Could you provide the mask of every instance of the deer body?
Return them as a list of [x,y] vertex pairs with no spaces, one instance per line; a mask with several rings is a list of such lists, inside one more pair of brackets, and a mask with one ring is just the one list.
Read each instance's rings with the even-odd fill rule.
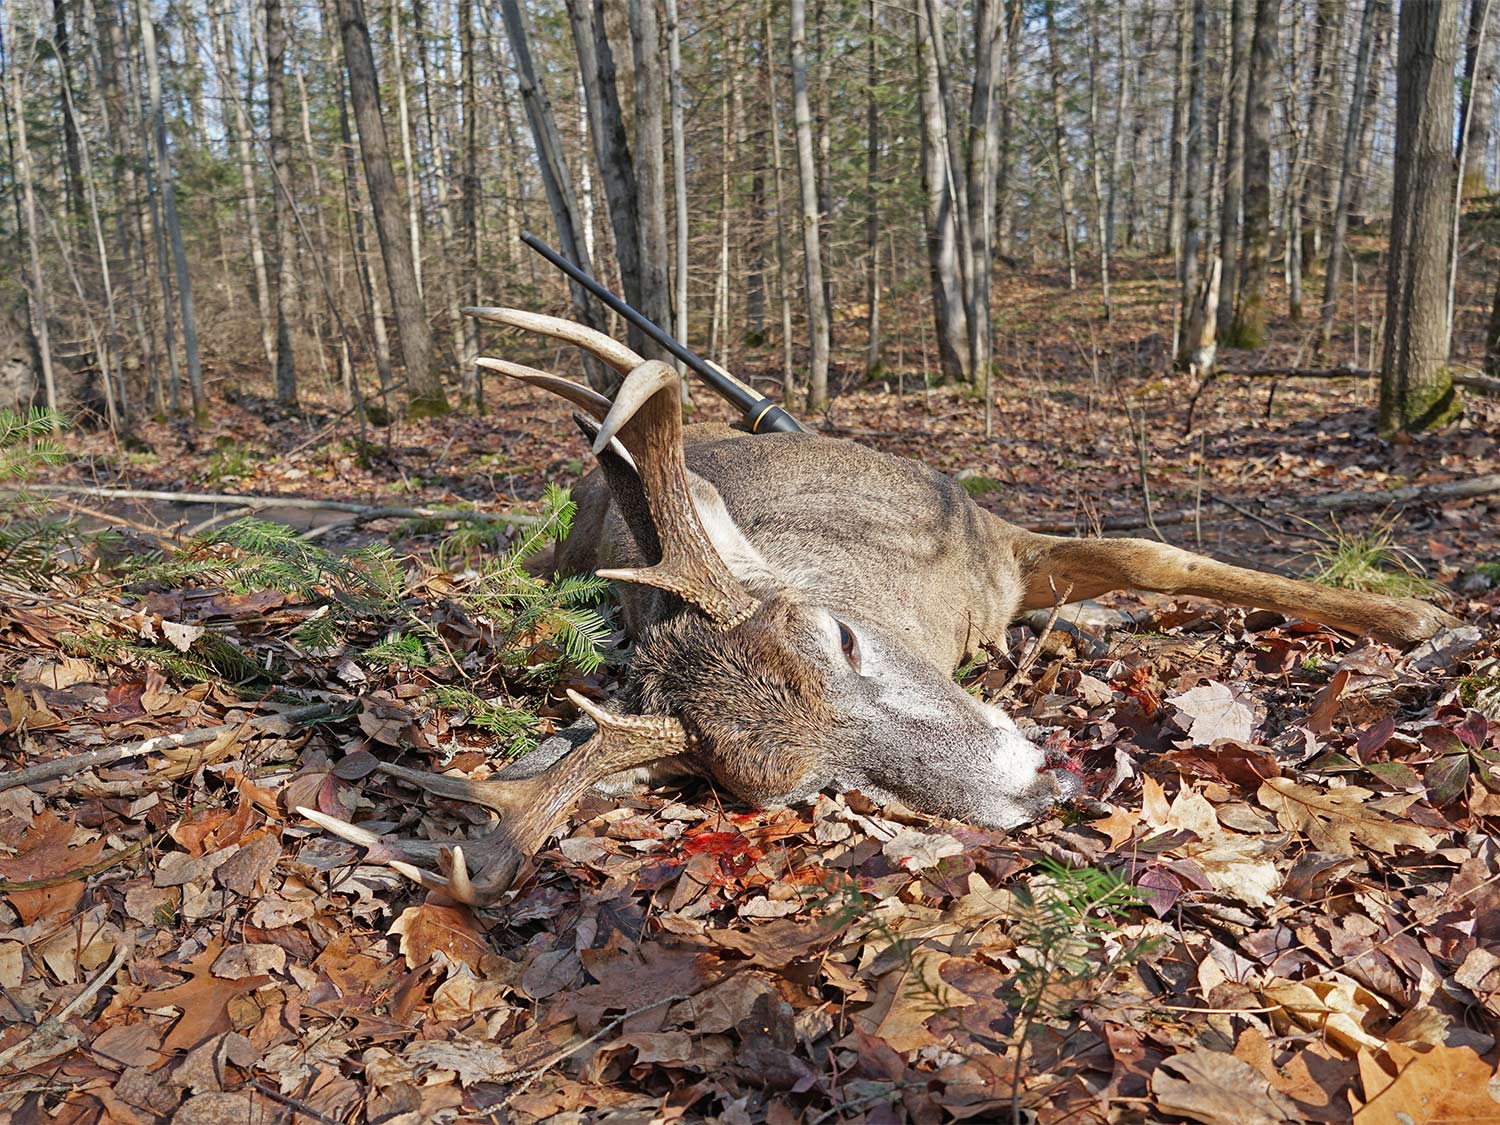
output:
[[[979,507],[956,481],[914,461],[885,454],[855,442],[805,433],[752,436],[712,422],[684,428],[684,452],[689,473],[714,487],[734,527],[727,532],[719,513],[700,503],[697,513],[732,571],[755,592],[766,594],[774,585],[796,587],[833,611],[889,628],[917,653],[950,670],[984,641],[999,641],[1025,601],[1025,584],[1013,551],[1015,529]],[[594,473],[574,491],[580,510],[558,557],[559,568],[571,574],[643,563],[600,475]],[[637,637],[664,611],[653,591],[627,586],[620,590],[628,631]],[[746,539],[766,565],[760,568],[732,550],[736,535]]]
[[985,641],[998,640],[1019,611],[1124,588],[1184,593],[1276,609],[1404,644],[1423,639],[1453,619],[1426,603],[1332,589],[1236,567],[1150,540],[1061,538],[1034,534],[987,513],[954,481],[916,462],[817,434],[746,435],[717,424],[682,427],[677,374],[582,326],[512,310],[476,310],[483,317],[577,343],[627,376],[614,401],[548,373],[486,358],[477,362],[569,399],[586,413],[574,416],[592,437],[600,468],[579,486],[575,527],[558,554],[559,569],[620,579],[625,627],[635,641],[625,688],[610,711],[572,695],[587,720],[486,783],[384,765],[382,771],[444,796],[485,804],[501,815],[494,832],[476,841],[389,841],[320,813],[301,810],[340,836],[384,849],[394,867],[465,902],[485,903],[500,895],[585,790],[604,781],[617,787],[659,776],[662,763],[707,774],[748,804],[771,805],[804,799],[824,789],[855,790],[931,813],[1007,829],[1035,818],[1078,789],[1077,778],[1024,737],[1006,714],[966,693],[951,678],[956,664]]

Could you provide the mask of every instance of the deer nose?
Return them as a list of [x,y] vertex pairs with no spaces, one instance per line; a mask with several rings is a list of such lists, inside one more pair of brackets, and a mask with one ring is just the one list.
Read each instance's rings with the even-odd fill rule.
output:
[[[1063,802],[1072,800],[1082,795],[1084,790],[1080,764],[1062,745],[1051,739],[1045,750],[1045,760],[1042,773],[1053,782],[1058,792],[1058,801]],[[1065,744],[1066,740],[1064,735],[1061,741]]]
[[1057,792],[1056,800],[1061,803],[1071,801],[1082,795],[1084,787],[1081,778],[1071,770],[1062,766],[1050,766],[1045,768],[1044,775],[1051,780]]

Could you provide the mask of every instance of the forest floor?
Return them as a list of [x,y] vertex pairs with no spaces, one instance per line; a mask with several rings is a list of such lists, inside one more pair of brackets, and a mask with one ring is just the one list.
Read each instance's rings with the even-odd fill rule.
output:
[[[887,310],[890,373],[872,382],[846,377],[825,428],[964,476],[976,500],[1022,525],[1083,531],[1146,524],[1146,497],[1166,539],[1235,560],[1302,574],[1386,536],[1385,581],[1427,580],[1465,624],[1408,654],[1279,616],[1157,596],[1116,596],[1056,632],[1000,702],[1063,731],[1083,767],[1088,800],[1014,834],[933,820],[845,794],[777,811],[746,811],[703,784],[622,800],[588,797],[501,904],[476,912],[422,891],[290,811],[305,804],[411,834],[447,835],[484,822],[478,812],[375,777],[372,755],[483,777],[496,750],[571,722],[563,687],[607,697],[622,668],[570,660],[556,618],[527,617],[520,572],[484,573],[484,558],[510,541],[392,520],[324,526],[311,550],[393,540],[400,567],[249,542],[188,542],[214,510],[80,498],[54,515],[127,517],[123,540],[82,546],[84,567],[0,574],[0,760],[9,771],[174,732],[207,732],[122,762],[79,760],[65,777],[0,788],[0,1106],[17,1121],[341,1121],[1074,1122],[1500,1122],[1500,496],[1323,512],[1289,506],[1320,493],[1385,492],[1500,472],[1500,401],[1471,399],[1463,419],[1438,435],[1391,446],[1374,435],[1372,381],[1217,379],[1187,416],[1197,381],[1166,369],[1171,303],[1162,263],[1127,262],[1112,325],[1099,320],[1097,287],[1070,293],[1052,277],[1007,277],[997,286],[999,367],[990,439],[974,394],[921,386],[923,313],[914,297]],[[114,487],[547,512],[543,486],[577,480],[587,454],[562,405],[516,386],[489,385],[489,411],[359,432],[332,402],[287,414],[247,371],[217,370],[209,425],[143,424],[143,453],[82,433],[45,479]],[[1266,349],[1220,356],[1229,367],[1310,364],[1309,325],[1277,321]],[[1476,355],[1493,262],[1460,279],[1460,354]],[[1012,657],[992,653],[963,676],[988,695],[1012,679]],[[1366,362],[1374,320],[1342,330],[1337,359]],[[730,366],[756,377],[769,361],[752,352]],[[322,704],[315,722],[264,713]],[[1012,655],[1038,643],[1031,627],[1016,627]],[[570,374],[570,356],[519,355]],[[838,334],[852,352],[864,328],[851,318]]]

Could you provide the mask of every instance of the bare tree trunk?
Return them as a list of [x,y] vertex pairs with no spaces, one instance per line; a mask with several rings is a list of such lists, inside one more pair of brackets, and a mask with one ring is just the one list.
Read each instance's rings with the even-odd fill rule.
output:
[[[411,9],[417,80],[427,138],[427,158],[418,162],[426,166],[427,195],[435,204],[439,226],[436,277],[441,300],[448,313],[449,337],[455,360],[465,352],[468,332],[477,332],[477,324],[465,327],[459,294],[459,282],[452,267],[455,258],[462,258],[462,246],[453,206],[454,185],[460,158],[456,158],[458,129],[451,116],[453,98],[445,98],[434,111],[433,88],[442,89],[447,67],[441,59],[436,69],[438,79],[433,78],[424,0],[412,0]],[[460,401],[465,402],[478,379],[478,372],[465,363],[460,378]],[[453,22],[446,11],[442,14],[444,41]],[[421,152],[420,135],[413,138],[417,153]],[[428,276],[423,266],[422,277]]]
[[920,81],[922,136],[922,160],[928,257],[940,371],[943,379],[968,380],[968,331],[960,253],[959,203],[954,186],[947,135],[947,118],[931,32],[930,5],[916,4],[916,43]]
[[867,8],[866,139],[866,220],[865,226],[867,333],[865,365],[867,374],[873,374],[880,368],[881,348],[879,266],[879,192],[878,186],[880,131],[877,91],[879,73],[877,57],[877,0],[869,0]]
[[1495,53],[1491,50],[1486,54],[1486,41],[1494,39],[1496,18],[1493,10],[1498,0],[1471,0],[1465,40],[1464,71],[1460,94],[1459,134],[1463,141],[1462,193],[1464,198],[1487,194],[1486,158],[1492,123],[1492,99],[1494,68],[1486,63]]
[[1207,0],[1193,0],[1191,24],[1191,51],[1188,68],[1188,91],[1182,185],[1183,241],[1180,272],[1182,286],[1178,365],[1184,369],[1203,368],[1212,369],[1212,358],[1205,363],[1197,353],[1201,338],[1194,331],[1194,309],[1203,307],[1200,292],[1201,279],[1199,258],[1202,227],[1199,198],[1203,175],[1202,143],[1206,73]]
[[792,402],[795,383],[795,371],[793,354],[791,301],[788,282],[791,275],[785,220],[787,210],[781,141],[779,100],[775,78],[776,69],[772,20],[768,4],[764,22],[763,45],[763,62],[771,140],[776,216],[775,238],[778,270],[778,296],[780,308],[784,401]]
[[337,0],[341,35],[368,190],[375,219],[407,373],[410,412],[415,418],[445,413],[449,410],[429,325],[419,289],[408,233],[402,221],[400,198],[385,131],[368,28],[361,0]]
[[1298,198],[1307,175],[1307,128],[1302,118],[1298,89],[1303,55],[1303,6],[1294,2],[1291,48],[1287,69],[1290,80],[1285,86],[1282,100],[1283,119],[1292,138],[1286,160],[1286,173],[1281,204],[1284,255],[1283,274],[1288,294],[1288,318],[1294,322],[1302,320],[1303,306],[1300,224],[1301,211],[1298,205]]
[[977,0],[974,19],[974,78],[970,105],[966,203],[969,211],[970,265],[967,316],[971,378],[982,385],[985,402],[985,434],[990,435],[991,417],[989,389],[992,374],[993,344],[990,303],[994,248],[993,243],[995,162],[998,148],[996,98],[1000,77],[1003,0]]
[[925,0],[928,38],[937,85],[940,116],[936,119],[943,142],[944,173],[948,192],[953,200],[953,213],[956,229],[960,295],[964,310],[963,322],[965,333],[963,357],[965,378],[971,381],[978,377],[972,366],[972,346],[974,335],[969,321],[976,272],[971,235],[973,227],[964,157],[962,129],[958,122],[956,101],[953,90],[942,22],[943,13],[937,0]]
[[[661,70],[661,47],[655,0],[627,0],[634,61],[635,156],[641,265],[641,312],[658,324],[670,323],[672,307],[668,278],[670,255],[667,226],[664,122],[663,118],[664,88]],[[652,341],[643,355],[670,358]]]
[[160,182],[164,225],[170,242],[182,322],[183,337],[193,414],[199,422],[206,420],[207,405],[205,400],[192,291],[181,227],[177,211],[175,186],[169,157],[154,25],[151,16],[149,0],[139,0],[142,53],[145,59],[152,124]]
[[1317,26],[1314,33],[1312,86],[1309,97],[1309,119],[1307,149],[1311,166],[1302,180],[1299,200],[1301,241],[1300,264],[1304,278],[1309,277],[1323,249],[1323,227],[1328,215],[1334,181],[1332,173],[1334,89],[1344,5],[1340,0],[1318,0],[1316,11]]
[[8,70],[11,119],[14,123],[15,173],[20,185],[29,269],[28,283],[32,333],[35,340],[43,377],[43,385],[47,407],[54,411],[60,410],[61,404],[52,360],[47,295],[41,256],[41,241],[25,112],[25,100],[22,81],[22,67],[17,64],[18,48],[13,3],[6,5],[5,39],[8,50]]
[[1227,137],[1220,222],[1220,255],[1223,263],[1216,314],[1219,334],[1229,340],[1238,290],[1241,225],[1245,191],[1245,136],[1248,99],[1253,0],[1231,0],[1231,43],[1228,99],[1225,109],[1227,120]]
[[214,7],[219,33],[215,41],[219,49],[219,66],[228,101],[233,106],[234,140],[244,194],[243,204],[263,346],[268,365],[274,369],[276,358],[276,331],[273,318],[264,244],[260,226],[251,129],[245,107],[247,101],[253,100],[254,72],[251,66],[246,79],[246,89],[242,92],[239,87],[231,18],[225,0],[216,0]]
[[1000,95],[999,151],[997,159],[996,188],[995,246],[998,255],[1008,257],[1012,254],[1015,219],[1013,203],[1013,143],[1014,89],[1019,68],[1023,11],[1021,0],[1006,0],[1006,53]]
[[1264,344],[1266,332],[1266,289],[1269,273],[1270,237],[1270,128],[1278,68],[1277,36],[1281,0],[1257,0],[1249,79],[1245,135],[1244,266],[1240,292],[1237,296],[1230,342],[1239,347],[1254,348]]
[[671,142],[673,158],[673,182],[675,233],[674,323],[678,340],[689,340],[689,240],[690,234],[683,90],[681,67],[681,37],[677,0],[665,0],[669,58],[669,107]]
[[[158,412],[164,411],[162,382],[155,338],[147,324],[148,306],[151,302],[149,278],[151,250],[147,249],[146,222],[150,219],[154,237],[160,235],[151,167],[143,146],[137,159],[136,138],[142,137],[142,114],[126,41],[125,23],[129,18],[123,8],[110,3],[99,9],[103,24],[99,68],[107,106],[113,116],[114,170],[118,177],[117,194],[124,204],[115,212],[118,243],[125,247],[136,283],[126,283],[131,303],[132,320],[147,381],[147,394]],[[158,279],[166,300],[170,300],[164,239],[157,238],[153,245],[157,251]],[[168,360],[175,382],[175,362],[170,353],[170,323],[168,319]],[[138,180],[137,167],[143,174]]]
[[[532,60],[527,32],[517,0],[501,0],[500,7],[537,156],[540,174],[564,254],[586,271],[592,272],[592,266],[581,236],[582,226],[555,122],[545,90],[538,80]],[[575,318],[589,326],[598,327],[588,292],[575,284],[569,284]],[[589,380],[599,389],[605,389],[614,380],[598,363],[587,362]],[[629,300],[631,283],[626,281],[626,295]]]
[[[460,224],[461,228],[463,278],[460,283],[463,304],[473,306],[479,304],[479,233],[478,220],[480,197],[478,122],[479,118],[473,7],[476,0],[457,0],[458,4],[464,145]],[[460,317],[463,326],[462,399],[476,413],[484,413],[483,384],[474,365],[468,360],[480,350],[477,325],[472,317]]]
[[1115,131],[1110,167],[1108,195],[1103,226],[1101,259],[1103,278],[1102,286],[1107,320],[1112,321],[1114,308],[1109,293],[1109,269],[1114,247],[1117,209],[1121,188],[1127,123],[1131,115],[1133,91],[1131,81],[1130,41],[1128,27],[1127,5],[1120,4],[1117,10],[1118,80],[1119,89],[1116,102]]
[[1053,0],[1043,0],[1049,55],[1049,78],[1053,131],[1053,152],[1059,199],[1061,232],[1068,272],[1070,290],[1077,288],[1077,258],[1071,162],[1068,150],[1063,87],[1062,66]]
[[[1392,6],[1386,2],[1377,12],[1376,38],[1362,101],[1364,110],[1360,123],[1357,164],[1351,187],[1349,220],[1352,225],[1361,227],[1369,224],[1372,208],[1367,204],[1368,190],[1372,182],[1371,168],[1373,156],[1372,139],[1382,107],[1382,61],[1387,58],[1393,70],[1396,64]],[[1440,2],[1440,0],[1423,0],[1423,2]]]
[[[84,173],[81,166],[80,151],[80,137],[71,97],[64,97],[62,106],[64,153],[64,185],[68,211],[81,226],[84,218]],[[72,87],[71,47],[65,0],[52,0],[54,33],[51,46],[57,60],[60,84],[65,87]]]
[[719,254],[714,286],[709,339],[709,355],[730,367],[725,353],[728,328],[731,256],[730,251],[730,223],[733,152],[733,118],[734,100],[731,93],[731,50],[726,49],[720,69],[720,154],[717,162],[720,181],[718,227]]
[[[78,135],[81,184],[86,203],[89,228],[93,235],[106,313],[106,332],[96,342],[98,363],[110,431],[117,434],[127,424],[128,395],[126,391],[123,367],[119,364],[120,342],[113,279],[103,229],[98,184],[95,178],[88,135],[81,131]],[[68,71],[60,71],[64,101],[71,119],[80,120]],[[78,286],[80,301],[87,305],[89,300],[80,282]]]
[[1353,176],[1357,160],[1367,76],[1374,47],[1375,29],[1379,10],[1387,0],[1365,0],[1349,106],[1333,221],[1329,244],[1324,293],[1320,313],[1319,354],[1326,356],[1330,348],[1333,325],[1337,309],[1349,220]]
[[364,208],[359,196],[355,164],[355,151],[349,120],[348,101],[345,89],[343,72],[335,64],[332,68],[337,76],[340,130],[346,200],[351,217],[351,233],[357,278],[369,319],[383,405],[387,410],[391,409],[390,399],[394,392],[394,380],[391,353],[380,292],[368,252],[364,218]]
[[1461,411],[1448,366],[1447,291],[1453,200],[1454,73],[1457,61],[1457,17],[1459,0],[1436,0],[1430,3],[1403,3],[1399,14],[1396,157],[1378,429],[1383,437],[1430,429],[1447,423]]
[[817,148],[819,235],[823,261],[824,306],[827,312],[830,353],[833,345],[833,295],[836,272],[833,262],[834,245],[832,229],[833,205],[833,182],[831,108],[831,78],[834,49],[827,44],[828,0],[815,0],[814,17],[814,30],[817,59],[815,84],[812,93],[814,108],[814,132]]
[[1109,280],[1109,246],[1104,234],[1106,223],[1106,197],[1100,101],[1100,92],[1102,63],[1100,43],[1099,14],[1095,5],[1084,7],[1085,35],[1087,43],[1088,76],[1089,166],[1094,208],[1093,234],[1096,252],[1099,256],[1101,301],[1107,323],[1113,319]]
[[[642,284],[641,225],[637,172],[630,149],[618,93],[613,52],[606,33],[603,4],[598,0],[568,0],[567,6],[588,107],[593,146],[607,203],[624,296],[628,302],[645,312]],[[628,330],[629,346],[642,355],[655,355],[657,347],[631,325]]]
[[406,181],[410,255],[419,298],[424,297],[423,256],[420,219],[421,195],[417,179],[418,171],[413,149],[402,33],[402,8],[399,0],[392,0],[390,11],[393,81],[397,95],[398,123]]
[[819,226],[819,202],[811,108],[809,100],[806,49],[806,0],[789,0],[791,61],[795,128],[801,200],[808,327],[810,342],[810,365],[807,403],[809,412],[822,412],[828,405],[829,314],[826,306]]
[[1174,75],[1168,225],[1166,243],[1168,252],[1178,266],[1179,278],[1182,274],[1185,218],[1184,200],[1186,187],[1184,169],[1189,134],[1190,70],[1190,50],[1194,9],[1192,5],[1180,0],[1178,5],[1176,69]]
[[274,250],[276,333],[275,387],[277,402],[293,406],[297,400],[297,381],[291,329],[293,310],[297,308],[296,279],[296,243],[291,192],[290,146],[287,133],[284,56],[286,45],[286,28],[280,0],[265,0],[269,144],[273,200],[272,242]]

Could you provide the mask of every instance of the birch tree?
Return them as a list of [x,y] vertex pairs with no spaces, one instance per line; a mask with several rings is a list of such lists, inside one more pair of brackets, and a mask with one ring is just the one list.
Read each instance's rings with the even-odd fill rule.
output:
[[193,293],[178,210],[173,170],[167,142],[167,133],[154,22],[150,9],[150,0],[138,0],[142,53],[145,64],[150,112],[161,198],[163,224],[170,244],[182,325],[183,341],[193,416],[200,421],[206,420],[207,405],[204,393]]
[[266,32],[268,127],[273,200],[272,242],[274,247],[275,365],[274,375],[276,400],[283,405],[294,405],[297,400],[297,381],[291,329],[293,310],[297,307],[295,218],[291,195],[292,183],[286,113],[285,68],[286,29],[281,0],[264,0]]
[[790,21],[790,47],[795,133],[800,191],[808,331],[810,342],[807,407],[810,412],[822,412],[828,405],[829,313],[826,306],[819,224],[818,189],[811,108],[808,90],[805,0],[788,0]]

